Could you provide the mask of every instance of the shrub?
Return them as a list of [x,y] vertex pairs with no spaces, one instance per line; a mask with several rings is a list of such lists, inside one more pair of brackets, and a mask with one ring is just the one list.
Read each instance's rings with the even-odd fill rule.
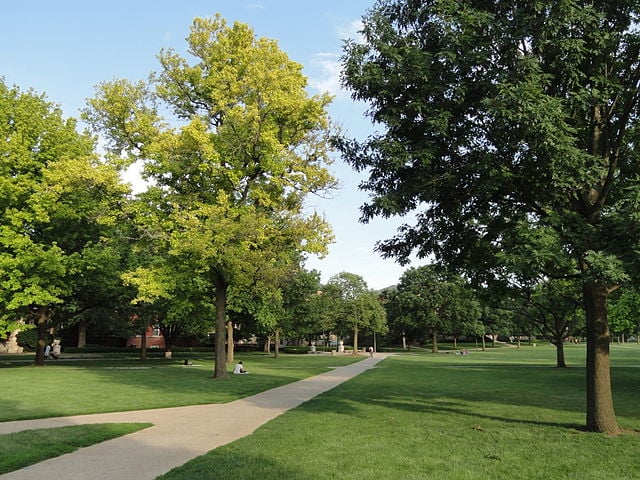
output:
[[[25,330],[18,333],[17,338],[18,344],[23,347],[27,351],[35,351],[37,348],[37,328],[31,328],[26,330]],[[49,343],[52,341],[52,337],[48,333],[46,337],[46,342]]]

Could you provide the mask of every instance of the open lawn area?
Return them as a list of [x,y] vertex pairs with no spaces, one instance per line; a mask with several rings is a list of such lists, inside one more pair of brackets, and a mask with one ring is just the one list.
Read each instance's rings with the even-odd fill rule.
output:
[[183,366],[183,359],[166,360],[156,359],[143,362],[134,359],[128,360],[69,360],[48,361],[43,368],[30,365],[12,366],[12,362],[3,362],[0,355],[0,373],[3,383],[11,388],[0,389],[0,421],[16,420],[85,414],[227,402],[327,371],[329,367],[345,365],[361,359],[363,357],[311,355],[281,355],[278,359],[262,354],[237,355],[236,360],[242,360],[250,374],[239,378],[231,375],[228,381],[213,380],[213,358],[190,358],[192,366]]
[[[377,367],[281,416],[250,436],[215,450],[163,476],[163,480],[194,479],[238,480],[280,478],[291,480],[331,479],[536,479],[640,479],[636,458],[640,445],[640,435],[632,433],[614,438],[583,432],[585,403],[584,346],[567,345],[568,369],[554,368],[554,349],[547,346],[499,349],[462,356],[447,354],[404,354],[388,359]],[[636,345],[612,346],[614,396],[619,422],[627,431],[640,430],[640,348]]]
[[[585,390],[584,345],[567,345],[568,369],[556,369],[554,348],[547,346],[515,348],[503,347],[482,352],[470,349],[467,356],[442,353],[406,352],[387,359],[378,366],[264,425],[251,435],[206,454],[165,475],[162,479],[302,479],[475,479],[479,478],[516,479],[640,479],[635,457],[640,448],[640,346],[633,344],[611,345],[614,398],[619,424],[629,432],[616,438],[584,432]],[[192,360],[200,366],[184,367],[177,361],[92,361],[48,363],[45,368],[21,367],[0,368],[0,374],[16,388],[0,392],[0,413],[2,420],[200,403],[230,400],[317,373],[355,359],[344,357],[283,355],[279,360],[260,355],[240,356],[252,374],[226,381],[211,380],[211,360]]]

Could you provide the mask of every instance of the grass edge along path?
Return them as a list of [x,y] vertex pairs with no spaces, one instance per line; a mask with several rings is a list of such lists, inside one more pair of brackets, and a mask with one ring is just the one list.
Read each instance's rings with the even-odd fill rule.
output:
[[128,434],[150,427],[151,423],[110,423],[106,424],[99,424],[68,426],[46,429],[35,429],[0,435],[0,475],[26,467],[88,446]]
[[[44,367],[22,366],[0,368],[4,383],[8,385],[21,385],[19,389],[0,389],[0,422],[126,411],[176,407],[181,406],[226,403],[328,371],[333,367],[346,365],[362,360],[364,356],[284,355],[277,359],[263,354],[237,355],[236,360],[242,360],[251,374],[240,378],[232,375],[226,380],[212,380],[213,362],[211,358],[191,358],[192,366],[183,366],[183,360],[152,360],[145,362],[137,360],[71,360],[63,362],[48,362]],[[230,371],[234,365],[228,365]]]
[[[480,478],[599,480],[603,478],[640,479],[634,460],[640,445],[640,435],[631,434],[612,437],[584,432],[584,346],[569,347],[567,354],[571,367],[566,369],[554,368],[554,348],[544,346],[539,348],[505,349],[483,352],[472,351],[468,356],[421,354],[400,355],[387,359],[375,368],[313,399],[275,419],[248,436],[195,459],[158,478],[165,480],[197,479],[236,480],[279,478],[298,480],[347,478],[354,480],[374,478],[400,480],[434,478],[461,480]],[[640,374],[640,348],[612,345],[612,375],[617,414],[620,424],[629,431],[640,431],[638,378]]]

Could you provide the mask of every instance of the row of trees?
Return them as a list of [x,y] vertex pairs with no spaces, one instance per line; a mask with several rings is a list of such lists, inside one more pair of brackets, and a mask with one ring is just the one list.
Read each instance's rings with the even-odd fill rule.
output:
[[[38,325],[36,364],[43,365],[46,329],[54,325],[69,327],[77,324],[82,338],[88,329],[144,332],[149,324],[159,325],[169,351],[179,336],[211,332],[214,317],[215,359],[214,378],[226,377],[226,363],[233,360],[234,334],[244,336],[279,337],[311,340],[330,333],[353,338],[356,351],[359,331],[385,333],[385,313],[378,299],[359,275],[341,273],[322,286],[318,272],[303,269],[306,253],[323,254],[332,236],[327,222],[306,208],[305,197],[332,189],[336,183],[328,171],[330,126],[326,111],[328,96],[308,96],[301,66],[289,60],[273,41],[256,38],[247,26],[237,23],[229,27],[221,17],[195,20],[188,39],[190,62],[169,50],[158,55],[162,69],[146,82],[115,80],[101,84],[82,115],[85,121],[103,140],[106,155],[97,155],[96,138],[78,131],[76,120],[64,118],[61,111],[42,96],[0,83],[0,330],[4,334],[28,322]],[[120,180],[120,171],[137,162],[150,186],[135,197]]]
[[[452,338],[455,345],[459,337],[480,340],[490,338],[494,341],[499,337],[516,341],[522,337],[543,339],[556,346],[558,367],[565,367],[564,344],[570,341],[579,341],[586,336],[584,313],[581,308],[580,293],[576,282],[544,280],[528,288],[522,285],[508,289],[474,287],[471,281],[462,276],[447,272],[435,264],[409,269],[402,276],[398,285],[382,292],[381,297],[385,306],[390,333],[386,341],[407,346],[407,342],[414,343],[431,343],[433,352],[438,351],[438,339],[444,337]],[[610,303],[610,320],[612,331],[620,338],[636,335],[640,332],[640,318],[636,315],[640,308],[640,297],[635,290],[629,290],[620,295],[614,295]]]
[[[399,309],[399,323],[425,325],[434,339],[442,329],[473,331],[479,310],[485,319],[498,316],[473,301],[464,278],[522,319],[544,319],[540,325],[558,347],[582,309],[587,337],[587,429],[618,434],[612,398],[609,368],[610,323],[607,314],[608,296],[637,277],[640,236],[636,150],[640,109],[640,36],[635,25],[640,8],[636,1],[518,2],[380,0],[364,17],[363,41],[345,44],[343,84],[369,106],[368,115],[384,130],[363,141],[338,138],[334,143],[353,167],[370,175],[362,187],[371,193],[371,202],[363,207],[363,219],[415,213],[416,224],[403,226],[396,237],[378,245],[381,253],[407,261],[412,252],[433,257],[443,270],[409,271],[389,304]],[[197,18],[188,39],[189,59],[167,50],[159,54],[161,69],[144,82],[117,80],[102,84],[83,115],[86,122],[108,142],[108,162],[95,155],[94,138],[76,132],[75,125],[41,97],[1,85],[0,302],[6,327],[17,318],[35,317],[41,332],[51,317],[65,311],[77,319],[98,313],[97,298],[126,318],[162,315],[165,324],[184,324],[215,311],[216,355],[214,377],[226,377],[224,346],[228,312],[247,313],[271,331],[279,332],[278,320],[288,317],[283,287],[306,253],[322,253],[331,237],[327,223],[306,209],[305,197],[331,189],[335,183],[328,171],[330,127],[326,112],[329,97],[307,95],[301,69],[270,41],[256,38],[247,26]],[[335,297],[349,316],[355,342],[363,324],[375,325],[378,314],[361,289],[343,287]],[[152,187],[134,199],[118,181],[118,169],[137,162]],[[432,284],[419,286],[421,276],[431,277]]]
[[[284,309],[281,291],[290,272],[298,270],[307,253],[323,254],[332,237],[326,221],[306,208],[305,197],[332,189],[336,182],[328,171],[330,126],[326,108],[330,100],[327,95],[309,96],[300,65],[290,60],[271,40],[256,38],[250,27],[237,23],[231,26],[219,17],[195,20],[188,38],[188,59],[170,50],[159,53],[161,70],[140,83],[117,79],[101,84],[82,115],[85,121],[105,142],[107,157],[96,155],[96,139],[87,133],[78,133],[75,120],[65,119],[59,109],[34,92],[23,92],[0,83],[0,306],[4,330],[14,327],[16,320],[36,319],[39,335],[36,363],[42,365],[45,328],[56,320],[91,321],[112,314],[146,323],[160,323],[168,339],[179,332],[199,328],[215,312],[216,356],[214,378],[226,377],[225,342],[229,309],[248,312],[268,330],[278,330],[278,308]],[[119,179],[119,170],[138,162],[150,187],[134,198]]]

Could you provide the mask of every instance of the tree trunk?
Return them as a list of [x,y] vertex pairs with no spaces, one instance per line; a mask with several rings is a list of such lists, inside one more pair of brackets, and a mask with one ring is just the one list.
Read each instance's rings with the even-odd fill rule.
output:
[[271,350],[270,348],[271,344],[271,336],[267,336],[265,344],[264,351],[265,353],[270,354]]
[[228,285],[224,279],[220,276],[216,279],[215,298],[216,315],[215,322],[215,345],[214,368],[214,373],[213,378],[218,379],[226,379],[228,376],[226,365],[226,353],[225,348],[226,338],[226,302]]
[[141,361],[146,361],[147,359],[147,332],[148,326],[146,323],[142,326],[141,345],[141,358],[140,356]]
[[559,341],[554,342],[554,344],[556,348],[556,367],[559,368],[565,368],[567,367],[565,359],[564,343],[563,342],[561,338]]
[[453,342],[454,350],[457,350],[457,337],[455,334],[453,337]]
[[78,323],[78,335],[77,346],[78,348],[82,348],[86,346],[87,324],[87,322],[83,320]]
[[435,330],[432,333],[432,353],[436,353],[438,352],[437,333]]
[[226,324],[227,341],[227,345],[226,360],[227,364],[234,364],[234,346],[233,325],[233,321],[227,321]]
[[46,330],[48,318],[48,309],[45,307],[38,307],[36,314],[37,314],[37,341],[35,361],[35,365],[39,366],[43,366],[45,362],[44,352],[46,344]]
[[279,334],[279,330],[276,330],[275,332],[274,347],[274,356],[275,358],[279,358],[279,347],[280,341]]
[[402,340],[403,350],[407,350],[407,345],[405,332],[403,330],[402,335]]
[[354,355],[357,355],[358,351],[358,334],[359,332],[358,327],[355,327],[354,330],[353,353],[352,351],[353,356]]
[[613,404],[611,386],[609,356],[609,345],[610,339],[607,316],[607,302],[608,290],[605,285],[585,284],[583,288],[583,295],[585,307],[587,330],[587,398],[586,427],[588,431],[605,433],[615,435],[620,433],[620,429],[617,423]]

